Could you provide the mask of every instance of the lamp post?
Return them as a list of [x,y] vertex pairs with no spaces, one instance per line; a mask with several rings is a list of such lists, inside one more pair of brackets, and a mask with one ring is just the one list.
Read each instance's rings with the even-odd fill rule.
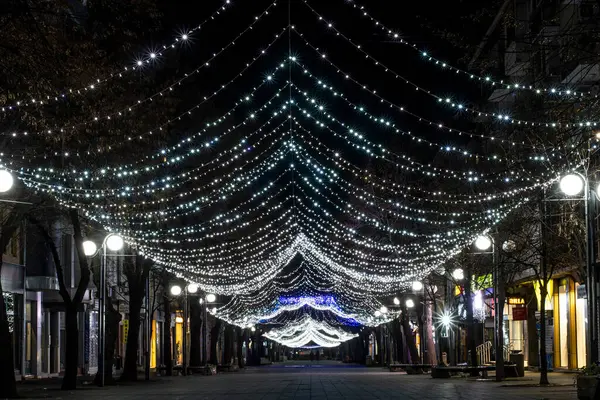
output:
[[[479,235],[474,242],[474,245],[477,250],[476,254],[492,254],[492,260],[493,297],[495,310],[494,315],[494,338],[496,357],[496,381],[503,379],[503,368],[498,361],[499,353],[503,353],[504,345],[504,336],[501,327],[503,312],[504,300],[500,305],[499,296],[499,292],[504,290],[503,282],[500,282],[500,277],[498,259],[498,250],[495,241],[491,236],[485,235]],[[511,240],[505,240],[502,245],[503,252],[511,252],[515,250],[516,244]],[[466,283],[470,285],[471,281]],[[471,299],[466,300],[471,302]]]
[[[100,380],[100,385],[102,388],[105,384],[105,337],[106,285],[106,266],[107,250],[114,252],[120,251],[124,246],[124,241],[122,237],[113,233],[109,233],[104,239],[100,250],[102,251],[99,279],[99,316],[98,321],[99,331],[98,354],[98,369],[101,373]],[[88,240],[83,243],[84,254],[88,257],[94,257],[98,252],[96,244],[92,241]]]
[[[8,170],[4,169],[0,169],[0,195],[9,192],[14,186],[14,178]],[[6,199],[0,199],[0,202],[18,204],[27,205],[31,205],[34,203],[16,200]]]
[[207,318],[208,314],[208,304],[216,302],[216,295],[208,293],[210,294],[206,294],[204,299],[201,299],[201,304],[204,303],[203,312],[203,339],[202,354],[202,358],[204,366],[208,366],[208,347],[207,349],[208,341],[208,322]]
[[[184,293],[184,303],[183,332],[184,330],[182,348],[183,346],[183,374],[186,375],[188,362],[187,339],[189,307],[188,296],[190,294],[194,295],[198,292],[199,286],[194,283],[186,285],[183,289],[178,285],[173,285],[170,290],[172,295],[176,297]],[[202,334],[203,338],[202,357],[204,365],[208,365],[207,358],[207,312],[208,304],[216,302],[216,296],[213,294],[207,294],[199,299],[199,304],[204,305],[203,310],[203,330]]]
[[7,192],[13,187],[14,183],[14,179],[11,173],[8,171],[4,169],[0,169],[0,193],[5,193]]
[[187,285],[182,289],[180,285],[173,285],[170,289],[171,295],[178,297],[183,293],[184,298],[183,305],[183,320],[182,351],[182,374],[187,376],[188,351],[187,351],[188,311],[188,294],[195,294],[198,290],[198,286],[194,283]]
[[598,195],[600,195],[600,186],[597,187],[595,192],[591,189],[588,177],[578,173],[570,173],[563,176],[559,181],[559,189],[567,198],[557,199],[563,201],[576,200],[584,202],[584,212],[586,235],[586,282],[588,317],[588,322],[586,339],[587,345],[587,365],[591,365],[597,360],[600,353],[600,342],[598,338],[599,333],[598,318],[598,310],[599,306],[597,300],[599,278],[595,266],[597,252],[595,246],[595,238],[596,234],[594,222],[597,215],[597,205],[596,200]]

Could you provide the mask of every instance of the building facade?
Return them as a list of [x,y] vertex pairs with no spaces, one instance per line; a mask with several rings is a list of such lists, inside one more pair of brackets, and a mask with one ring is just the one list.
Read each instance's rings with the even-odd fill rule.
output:
[[[470,69],[481,69],[493,76],[503,78],[508,85],[530,86],[545,89],[551,93],[552,89],[582,93],[596,97],[600,92],[600,46],[595,34],[600,26],[600,3],[590,0],[507,0],[503,4],[470,63]],[[588,305],[585,281],[581,273],[585,260],[581,259],[580,265],[576,262],[569,267],[555,268],[549,283],[547,299],[541,299],[540,284],[533,271],[523,271],[508,288],[507,301],[502,314],[504,322],[504,342],[509,351],[521,351],[530,367],[539,365],[539,346],[545,346],[550,367],[557,369],[576,369],[586,365],[588,337]],[[493,91],[482,108],[501,114],[510,113],[511,117],[526,120],[553,120],[569,122],[588,119],[597,120],[592,113],[595,107],[587,107],[587,103],[551,96],[535,97],[504,87]],[[541,300],[545,302],[547,327],[545,344],[539,342]],[[488,315],[485,330],[493,326]],[[492,310],[491,299],[485,299]]]

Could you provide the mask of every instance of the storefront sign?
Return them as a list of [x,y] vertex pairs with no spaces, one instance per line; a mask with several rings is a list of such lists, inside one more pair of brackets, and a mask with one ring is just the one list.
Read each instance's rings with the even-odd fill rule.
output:
[[523,298],[509,297],[508,300],[508,304],[511,305],[523,305],[525,304],[525,300]]
[[129,320],[123,320],[123,336],[122,340],[125,345],[127,343],[127,339],[129,326]]
[[527,320],[527,308],[525,307],[514,307],[512,311],[513,311],[513,321],[522,321]]

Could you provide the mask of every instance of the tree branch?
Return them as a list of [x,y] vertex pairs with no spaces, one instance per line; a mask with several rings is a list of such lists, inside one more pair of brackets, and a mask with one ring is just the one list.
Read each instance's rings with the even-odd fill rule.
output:
[[69,209],[69,215],[74,231],[73,235],[80,268],[80,278],[76,292],[73,301],[76,305],[82,301],[89,284],[90,278],[90,271],[87,258],[84,252],[83,245],[83,237],[81,231],[81,225],[77,209]]
[[71,298],[65,282],[64,271],[55,243],[45,227],[43,225],[38,219],[30,215],[26,216],[32,224],[36,227],[42,236],[46,245],[51,252],[54,261],[59,287],[59,293],[63,299],[66,305],[71,305],[73,302]]

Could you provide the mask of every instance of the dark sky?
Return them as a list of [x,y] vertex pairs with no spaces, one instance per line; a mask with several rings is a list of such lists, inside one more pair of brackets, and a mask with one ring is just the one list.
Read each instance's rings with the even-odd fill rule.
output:
[[[405,39],[452,63],[459,63],[467,59],[487,28],[489,17],[481,17],[479,22],[474,19],[481,13],[472,6],[479,4],[473,1],[441,2],[395,2],[378,0],[358,3],[366,6],[369,13],[398,32]],[[421,86],[441,95],[449,95],[466,104],[478,103],[481,99],[480,88],[463,77],[458,78],[422,60],[416,52],[402,45],[394,43],[346,0],[309,1],[311,6],[328,19],[343,33],[363,46],[365,50],[403,76]],[[455,117],[451,111],[440,110],[429,97],[415,93],[413,88],[394,80],[343,39],[338,37],[312,14],[302,0],[292,0],[291,21],[307,40],[327,54],[327,58],[345,70],[358,80],[376,90],[384,97],[434,120]],[[253,18],[265,9],[272,0],[233,0],[225,11],[193,36],[193,43],[185,53],[178,67],[178,73],[193,67],[227,44],[249,25]],[[208,89],[207,85],[218,84],[230,79],[288,24],[288,1],[279,1],[273,12],[240,38],[237,43],[215,59],[210,70],[203,73],[197,84],[200,90]],[[407,129],[423,129],[423,127],[386,109],[352,85],[343,81],[332,67],[327,65],[297,35],[292,36],[292,51],[302,63],[325,78],[331,78],[330,84],[346,92],[352,100],[364,99],[364,105],[371,111],[383,110],[382,117],[392,118]],[[208,0],[193,2],[164,2],[164,35],[197,25],[225,2]],[[227,96],[220,96],[214,105],[216,109],[229,107],[235,95],[239,95],[258,83],[258,79],[271,71],[288,53],[287,34],[270,48],[269,54],[248,70],[245,77],[237,80]],[[313,87],[294,72],[292,80],[305,88],[314,91]],[[452,45],[457,37],[463,38],[462,43],[468,43],[465,50]],[[283,74],[273,85],[283,84],[286,78]],[[491,5],[488,15],[492,15],[495,11]],[[466,28],[466,20],[472,21]]]
[[[436,2],[362,1],[370,14],[397,32],[404,38],[438,57],[460,66],[479,42],[496,10],[491,5],[485,14],[474,8],[474,1]],[[345,35],[362,45],[363,49],[395,71],[423,88],[468,104],[480,103],[483,98],[481,88],[463,76],[457,76],[423,60],[419,53],[393,41],[345,0],[312,1],[308,3]],[[381,96],[426,118],[467,130],[471,128],[470,121],[456,116],[454,111],[440,107],[428,96],[388,74],[321,22],[306,6],[302,0],[291,0],[291,21],[304,38],[327,55],[327,59],[333,62],[358,81],[367,85]],[[182,110],[235,77],[288,23],[288,1],[279,1],[273,10],[218,57],[197,76],[187,82],[178,107]],[[169,62],[161,73],[178,75],[194,69],[236,38],[272,1],[268,0],[232,0],[227,9],[192,35],[189,47],[180,53],[178,63]],[[319,57],[301,38],[293,33],[291,44],[292,52],[301,62],[328,84],[345,93],[352,102],[367,109],[377,117],[393,121],[403,129],[430,140],[447,144],[469,144],[453,136],[443,135],[436,129],[422,124],[383,105],[376,97],[366,94],[360,87],[345,80],[337,70]],[[464,160],[460,156],[439,158],[439,149],[415,144],[410,138],[375,127],[345,104],[316,86],[315,81],[306,77],[300,68],[293,68],[292,80],[301,90],[311,92],[336,117],[363,132],[374,142],[410,156],[425,164],[439,162],[457,170],[465,170]],[[286,32],[257,62],[199,113],[178,127],[182,133],[193,132],[206,121],[225,112],[244,94],[247,93],[288,56],[288,37]],[[209,0],[189,4],[183,1],[163,2],[163,32],[151,39],[155,43],[163,43],[162,35],[168,38],[203,21],[225,2]],[[275,75],[269,89],[258,93],[251,105],[260,105],[287,81],[286,72]],[[240,107],[231,123],[241,121],[252,111],[252,107]],[[347,151],[351,161],[363,166],[366,159],[359,154]],[[320,137],[329,146],[338,146],[337,140],[326,132]],[[251,131],[247,130],[231,137],[232,141]],[[456,37],[463,48],[456,46]],[[408,179],[421,179],[417,176]]]

